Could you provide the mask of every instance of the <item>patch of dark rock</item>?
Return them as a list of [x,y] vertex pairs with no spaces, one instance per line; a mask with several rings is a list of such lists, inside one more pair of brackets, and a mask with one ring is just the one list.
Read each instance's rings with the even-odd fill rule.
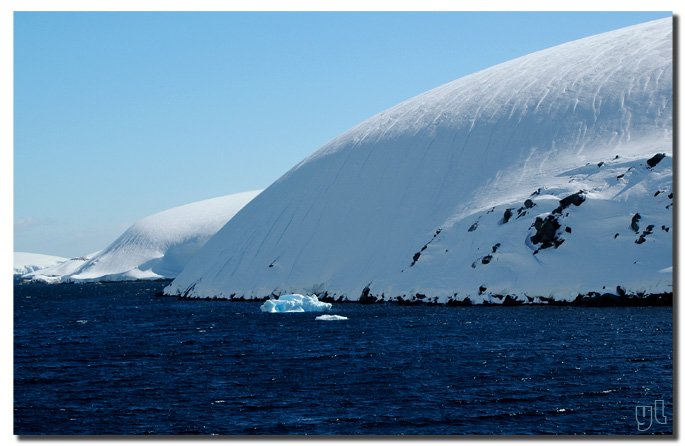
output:
[[506,295],[502,303],[503,306],[516,306],[524,304],[522,303],[524,302],[518,300],[510,295]]
[[613,238],[616,239],[619,235],[619,233],[616,233]]
[[672,306],[673,301],[673,297],[672,293],[647,294],[643,293],[631,294],[626,294],[625,290],[617,288],[618,295],[607,293],[599,294],[601,293],[592,292],[585,295],[579,295],[571,304],[576,306],[597,307],[612,307],[635,306],[639,307],[654,306]]
[[369,286],[366,286],[363,290],[361,296],[360,294],[359,303],[364,304],[369,304],[377,301],[376,297],[371,294]]
[[526,209],[530,209],[535,206],[535,203],[530,199],[526,199],[524,202],[524,206]]
[[451,298],[447,301],[445,305],[450,307],[457,306],[471,306],[472,304],[471,300],[467,297],[465,299],[461,300]]
[[534,223],[534,225],[536,232],[531,238],[531,242],[534,244],[541,244],[540,249],[544,249],[553,246],[558,246],[557,242],[559,239],[556,235],[557,230],[561,227],[556,217],[552,215],[549,215],[544,219],[537,217]]
[[492,255],[487,255],[483,257],[481,261],[483,264],[487,264],[490,263],[493,257]]
[[626,294],[626,292],[624,288],[620,286],[617,286],[616,289],[617,294],[621,297],[625,296]]
[[478,294],[481,295],[488,289],[483,285],[482,284],[479,288],[479,290]]
[[571,227],[567,227],[569,226],[565,227],[565,232],[570,233],[572,233],[572,231]]
[[657,191],[654,195],[654,197],[658,196],[661,192],[662,191]]
[[578,206],[584,202],[585,198],[584,192],[582,190],[578,192],[568,196],[560,200],[560,205],[563,210],[572,204]]
[[438,228],[435,233],[433,237],[435,238],[436,236],[440,234],[441,230],[441,228]]
[[654,156],[648,160],[647,159],[647,164],[649,168],[653,168],[654,167],[661,161],[666,157],[665,153],[659,153]]
[[500,223],[501,224],[506,224],[509,220],[513,214],[513,208],[510,208],[506,209],[503,215],[503,217]]
[[520,207],[522,208],[517,209],[517,219],[521,217],[526,215],[526,212],[524,207]]
[[645,242],[646,241],[645,236],[652,234],[652,231],[654,227],[654,225],[648,225],[647,227],[635,242],[637,244],[641,244]]
[[667,232],[668,232],[670,228],[665,226],[666,225],[662,225],[661,228],[663,230]]
[[668,197],[669,199],[673,199],[673,193],[671,193],[673,192],[669,193]]
[[411,299],[403,299],[402,297],[398,296],[396,299],[396,303],[397,303],[404,306],[414,306],[419,305],[423,302]]
[[639,227],[638,223],[641,218],[640,214],[638,213],[636,213],[632,218],[630,228],[636,233],[640,232],[639,231]]
[[335,303],[336,301],[335,296],[329,295],[327,291],[326,291],[322,294],[324,295],[319,295],[318,298],[321,301],[329,303]]
[[600,162],[596,165],[599,167],[601,167],[605,164],[604,162]]
[[478,226],[478,222],[476,221],[469,227],[468,232],[472,232],[476,230]]
[[492,248],[492,252],[495,253],[496,253],[497,250],[501,245],[502,244],[499,243],[495,244]]
[[420,251],[425,251],[423,250],[427,249],[427,245],[424,245],[421,249]]
[[486,214],[490,214],[490,213],[494,212],[495,208],[496,207],[491,208]]
[[413,255],[413,260],[410,266],[412,266],[412,268],[420,257],[421,253],[419,252],[418,252]]
[[617,180],[622,178],[626,175],[625,174],[621,174],[616,177],[617,179]]
[[199,281],[196,281],[188,287],[185,291],[180,297],[187,298],[189,295],[195,288]]
[[591,292],[586,295],[578,295],[572,304],[593,307],[609,307],[618,306],[620,303],[620,296],[609,293],[605,293],[601,294],[595,292]]
[[471,267],[475,269],[477,265],[477,261],[474,261],[471,265]]
[[540,194],[542,189],[543,188],[538,188],[537,190],[533,192],[530,196],[532,197]]

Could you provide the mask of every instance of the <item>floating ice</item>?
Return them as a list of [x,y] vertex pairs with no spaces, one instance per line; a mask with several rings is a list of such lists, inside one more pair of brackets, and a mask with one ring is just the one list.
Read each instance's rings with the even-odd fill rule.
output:
[[271,299],[265,302],[260,308],[263,312],[275,313],[296,312],[315,312],[330,311],[332,304],[319,301],[317,295],[307,296],[296,294],[295,294],[281,296],[275,300]]
[[332,320],[347,320],[348,318],[343,316],[337,315],[322,315],[316,317],[315,320],[323,320],[327,321]]

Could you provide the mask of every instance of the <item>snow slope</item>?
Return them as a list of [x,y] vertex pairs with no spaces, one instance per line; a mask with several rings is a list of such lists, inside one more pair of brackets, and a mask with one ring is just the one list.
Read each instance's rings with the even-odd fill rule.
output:
[[21,275],[40,269],[59,264],[69,259],[50,255],[21,252],[14,252],[14,256],[13,275]]
[[25,277],[30,279],[53,282],[57,281],[70,282],[149,280],[175,277],[202,246],[247,203],[258,195],[260,191],[252,191],[210,199],[178,207],[158,213],[140,220],[133,225],[108,247],[78,264],[70,264],[68,269],[62,270],[57,269],[37,271]]
[[170,295],[259,298],[290,293],[319,294],[348,299],[428,299],[440,302],[469,298],[471,302],[502,301],[501,295],[527,302],[549,297],[565,301],[590,292],[616,292],[618,286],[630,293],[672,292],[672,70],[672,20],[663,19],[587,38],[521,57],[443,85],[378,114],[329,142],[282,176],[217,233],[164,292]]

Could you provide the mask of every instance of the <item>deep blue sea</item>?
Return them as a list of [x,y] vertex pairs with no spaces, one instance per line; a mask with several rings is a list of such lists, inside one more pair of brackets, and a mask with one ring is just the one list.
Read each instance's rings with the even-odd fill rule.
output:
[[401,435],[597,434],[630,435],[673,432],[673,320],[671,307],[607,308],[525,306],[513,307],[484,306],[462,307],[335,303],[331,313],[349,317],[343,321],[316,321],[316,313],[266,314],[259,310],[261,303],[205,300],[185,301],[154,295],[166,285],[162,282],[68,285],[14,284],[14,434],[43,434],[125,434],[230,434]]

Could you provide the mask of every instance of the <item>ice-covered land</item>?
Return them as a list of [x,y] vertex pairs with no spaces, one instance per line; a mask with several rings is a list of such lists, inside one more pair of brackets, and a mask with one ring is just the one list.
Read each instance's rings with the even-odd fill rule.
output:
[[329,142],[282,176],[218,232],[165,291],[169,295],[260,298],[290,293],[325,293],[329,299],[372,300],[416,300],[436,302],[540,302],[548,299],[571,300],[580,295],[606,294],[629,295],[671,293],[673,285],[673,58],[672,19],[663,19],[579,40],[521,57],[443,85],[380,113]]
[[35,271],[24,276],[27,279],[46,282],[80,282],[150,280],[176,277],[192,257],[216,232],[261,191],[251,191],[200,201],[161,212],[140,220],[127,229],[121,236],[106,248],[89,256],[73,259],[55,267]]
[[289,295],[283,295],[276,299],[268,299],[260,308],[262,312],[273,313],[304,312],[321,312],[328,311],[332,308],[332,303],[323,302],[319,301],[317,295],[307,296],[299,294],[293,294]]
[[60,264],[68,260],[67,258],[56,256],[41,254],[22,252],[14,252],[13,269],[13,275],[21,275],[45,268]]

